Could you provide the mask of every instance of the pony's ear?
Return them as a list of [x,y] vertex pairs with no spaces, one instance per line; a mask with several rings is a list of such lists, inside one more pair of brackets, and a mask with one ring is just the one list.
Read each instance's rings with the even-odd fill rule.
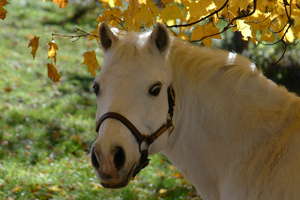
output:
[[99,28],[99,33],[100,43],[102,47],[104,50],[108,50],[113,44],[114,43],[118,40],[118,37],[112,32],[110,28],[106,23],[102,23]]
[[152,43],[161,53],[165,52],[168,48],[170,43],[170,37],[167,29],[165,25],[158,23],[157,23],[155,27],[150,36],[150,43]]

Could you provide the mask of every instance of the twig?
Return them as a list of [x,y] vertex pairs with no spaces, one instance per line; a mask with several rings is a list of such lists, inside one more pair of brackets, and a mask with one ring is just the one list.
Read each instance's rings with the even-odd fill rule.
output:
[[[287,25],[288,25],[284,33],[280,39],[273,43],[268,43],[266,44],[262,43],[265,45],[273,45],[277,44],[281,42],[284,46],[283,52],[282,54],[276,62],[272,64],[278,64],[283,58],[287,50],[288,45],[284,40],[285,37],[287,33],[294,23],[294,19],[291,18],[292,12],[292,0],[290,0],[290,3],[287,2],[287,0],[284,0],[284,4],[286,15],[288,19],[288,21],[286,25],[284,27],[279,33],[284,30]],[[289,10],[289,14],[288,11],[287,6],[290,6]]]
[[283,58],[284,57],[287,50],[288,44],[287,46],[286,42],[284,42],[283,40],[281,41],[284,47],[283,51],[281,55],[277,61],[271,64],[275,65],[279,63]]
[[225,32],[229,29],[235,26],[235,25],[232,24],[237,20],[247,17],[248,17],[254,14],[256,10],[257,4],[257,0],[253,0],[253,9],[252,11],[248,13],[244,13],[244,12],[230,20],[230,22],[219,32],[209,35],[205,36],[198,40],[193,40],[189,42],[199,42],[210,37],[215,36],[221,34]]
[[89,37],[90,36],[97,37],[99,36],[85,31],[77,27],[76,27],[74,31],[75,32],[80,32],[80,34],[75,35],[71,35],[56,33],[52,33],[52,38],[56,37],[60,37],[69,38],[72,40],[73,39],[72,43],[73,42],[74,42],[80,39],[81,38]]
[[170,28],[185,27],[191,26],[205,20],[214,15],[219,13],[219,12],[225,8],[229,1],[230,0],[226,0],[224,4],[218,9],[206,16],[196,21],[189,23],[185,24],[181,24],[168,26],[166,27]]

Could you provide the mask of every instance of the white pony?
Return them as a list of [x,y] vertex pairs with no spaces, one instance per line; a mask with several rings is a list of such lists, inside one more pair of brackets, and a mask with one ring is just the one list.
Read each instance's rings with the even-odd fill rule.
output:
[[278,86],[258,72],[249,60],[239,55],[220,50],[195,46],[171,36],[165,27],[159,24],[150,33],[126,33],[113,31],[106,24],[102,24],[99,29],[101,45],[104,51],[104,64],[100,75],[95,79],[94,88],[97,95],[97,128],[98,136],[92,148],[92,162],[102,183],[106,187],[115,188],[125,186],[134,175],[147,164],[147,153],[163,152],[172,162],[196,188],[202,198],[206,200],[300,200],[300,104],[299,97]]

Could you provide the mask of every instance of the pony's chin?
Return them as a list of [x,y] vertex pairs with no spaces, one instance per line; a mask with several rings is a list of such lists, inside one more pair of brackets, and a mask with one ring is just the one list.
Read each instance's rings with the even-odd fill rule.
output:
[[115,189],[124,187],[128,185],[129,181],[133,178],[133,174],[135,166],[134,164],[129,171],[129,172],[126,177],[120,180],[107,181],[107,182],[104,180],[100,178],[101,182],[100,182],[102,186],[106,188],[110,188]]
[[116,189],[124,187],[128,185],[129,181],[128,178],[127,180],[117,183],[109,183],[101,182],[101,185],[105,188]]

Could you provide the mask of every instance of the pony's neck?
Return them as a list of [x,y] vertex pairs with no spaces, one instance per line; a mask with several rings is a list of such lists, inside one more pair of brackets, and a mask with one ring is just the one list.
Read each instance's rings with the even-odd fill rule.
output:
[[[204,48],[194,47],[180,41],[174,40],[170,55],[170,63],[173,69],[173,83],[176,94],[175,123],[175,130],[168,149],[164,152],[197,188],[205,199],[218,199],[225,187],[231,187],[236,188],[239,179],[247,168],[248,185],[253,183],[250,176],[254,175],[258,162],[273,162],[277,155],[272,152],[277,148],[280,152],[283,144],[272,142],[280,137],[280,134],[286,123],[290,123],[291,110],[295,108],[295,104],[299,104],[296,96],[279,87],[265,78],[252,68],[252,64],[246,59],[240,56],[235,56],[233,60],[228,52]],[[296,106],[299,113],[300,107]],[[253,169],[248,168],[253,164]],[[295,116],[299,117],[294,110]]]

